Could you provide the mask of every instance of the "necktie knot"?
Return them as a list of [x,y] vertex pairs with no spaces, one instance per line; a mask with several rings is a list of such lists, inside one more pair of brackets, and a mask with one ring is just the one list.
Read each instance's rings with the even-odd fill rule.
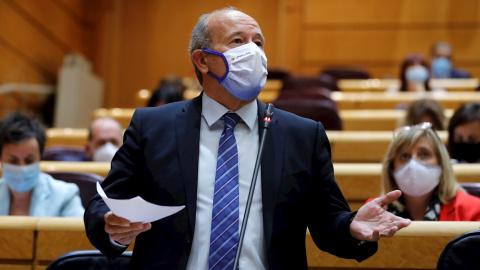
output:
[[235,127],[241,119],[242,118],[235,113],[226,113],[224,116],[225,125],[225,129],[234,129]]

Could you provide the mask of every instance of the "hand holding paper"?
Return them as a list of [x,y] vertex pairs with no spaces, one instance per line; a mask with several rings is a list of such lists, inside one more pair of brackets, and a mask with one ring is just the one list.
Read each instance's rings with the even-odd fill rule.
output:
[[116,216],[121,217],[128,220],[132,223],[138,222],[145,223],[156,221],[169,216],[178,212],[186,206],[163,206],[150,203],[146,201],[142,198],[138,196],[130,199],[114,199],[108,198],[99,183],[97,181],[97,191],[102,198],[110,209]]

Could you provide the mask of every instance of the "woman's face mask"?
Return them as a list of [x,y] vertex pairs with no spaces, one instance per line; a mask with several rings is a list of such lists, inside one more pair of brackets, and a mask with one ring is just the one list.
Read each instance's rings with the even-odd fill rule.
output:
[[33,189],[37,184],[39,179],[40,173],[40,167],[38,162],[28,165],[15,165],[6,163],[2,163],[2,177],[6,182],[11,189],[17,192],[25,192]]
[[427,68],[421,65],[416,65],[408,68],[405,75],[407,80],[411,82],[423,83],[427,81],[429,77],[429,72]]
[[401,167],[394,170],[393,175],[397,184],[401,191],[407,195],[414,197],[419,197],[424,195],[432,191],[439,184],[440,178],[442,171],[441,167],[437,165],[435,166],[427,165],[412,158],[409,162]]
[[239,99],[246,101],[251,100],[256,98],[263,88],[266,82],[267,76],[267,59],[263,50],[258,47],[259,46],[252,42],[229,50],[223,53],[207,49],[201,50],[205,52],[218,55],[222,57],[226,66],[226,73],[221,77],[211,73],[207,73],[216,79],[233,95]]

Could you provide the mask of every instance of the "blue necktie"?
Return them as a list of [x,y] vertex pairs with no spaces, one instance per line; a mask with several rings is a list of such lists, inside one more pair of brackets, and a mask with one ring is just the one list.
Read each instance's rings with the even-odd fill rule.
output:
[[236,113],[228,113],[224,115],[225,127],[219,142],[213,203],[210,243],[209,260],[209,270],[226,269],[233,267],[238,242],[239,220],[239,196],[238,155],[236,142],[234,134],[234,129],[240,118]]

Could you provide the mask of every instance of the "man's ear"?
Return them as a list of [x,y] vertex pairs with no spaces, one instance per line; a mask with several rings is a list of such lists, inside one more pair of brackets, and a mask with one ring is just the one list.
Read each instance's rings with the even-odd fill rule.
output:
[[204,74],[206,74],[209,70],[207,63],[206,57],[204,52],[200,50],[195,50],[192,54],[192,61],[200,72]]

